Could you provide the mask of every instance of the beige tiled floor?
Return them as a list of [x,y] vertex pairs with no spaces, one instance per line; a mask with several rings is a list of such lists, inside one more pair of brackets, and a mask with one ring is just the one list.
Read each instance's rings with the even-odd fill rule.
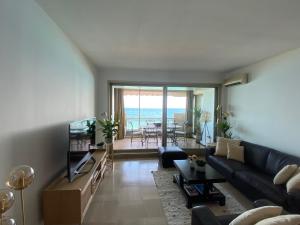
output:
[[[167,223],[157,191],[151,171],[156,171],[158,168],[158,159],[127,159],[125,160],[116,160],[112,171],[108,171],[91,204],[86,216],[84,225],[167,225]],[[243,195],[229,184],[227,183],[227,188],[232,196],[246,208],[251,208],[252,206],[250,201],[246,199]]]
[[151,171],[157,170],[158,164],[158,160],[154,159],[142,160],[138,159],[136,160],[116,161],[114,167],[113,171],[107,173],[106,176],[98,190],[96,195],[91,204],[86,216],[84,225],[167,225],[166,219],[160,202]]

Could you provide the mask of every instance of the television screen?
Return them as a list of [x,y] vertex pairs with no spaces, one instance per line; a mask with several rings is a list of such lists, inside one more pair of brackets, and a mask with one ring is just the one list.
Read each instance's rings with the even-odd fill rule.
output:
[[68,174],[68,178],[71,183],[74,180],[76,176],[80,174],[82,169],[87,162],[91,159],[93,159],[90,150],[91,150],[91,146],[95,145],[95,130],[96,118],[90,118],[83,120],[75,121],[69,124],[69,149],[67,158],[68,160],[67,164]]
[[70,123],[69,128],[69,150],[72,151],[88,151],[90,150],[90,146],[95,144],[95,127],[96,119],[94,118],[88,118],[90,119],[81,120]]

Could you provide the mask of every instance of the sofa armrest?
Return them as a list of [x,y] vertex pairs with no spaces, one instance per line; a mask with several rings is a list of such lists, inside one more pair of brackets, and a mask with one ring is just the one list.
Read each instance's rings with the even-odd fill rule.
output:
[[191,225],[221,225],[215,216],[208,207],[204,206],[200,206],[192,209],[192,220]]

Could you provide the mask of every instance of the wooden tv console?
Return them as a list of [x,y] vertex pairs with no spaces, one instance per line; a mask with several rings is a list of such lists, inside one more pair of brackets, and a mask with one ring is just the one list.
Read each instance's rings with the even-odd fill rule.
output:
[[95,163],[88,163],[82,171],[89,171],[88,173],[80,175],[70,184],[65,173],[58,178],[47,187],[43,192],[43,219],[45,225],[57,225],[78,224],[82,224],[85,215],[93,198],[96,191],[104,177],[105,169],[106,169],[107,155],[105,151],[97,151],[93,153],[93,156],[96,161]]

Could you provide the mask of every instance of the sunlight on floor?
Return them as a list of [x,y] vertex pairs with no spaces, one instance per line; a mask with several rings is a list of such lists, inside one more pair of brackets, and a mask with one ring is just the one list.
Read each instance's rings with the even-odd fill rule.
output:
[[108,171],[94,199],[86,216],[84,225],[163,225],[167,225],[166,219],[164,214],[151,171],[157,170],[158,166],[158,160],[156,159],[150,160],[136,160],[116,161],[113,171]]

